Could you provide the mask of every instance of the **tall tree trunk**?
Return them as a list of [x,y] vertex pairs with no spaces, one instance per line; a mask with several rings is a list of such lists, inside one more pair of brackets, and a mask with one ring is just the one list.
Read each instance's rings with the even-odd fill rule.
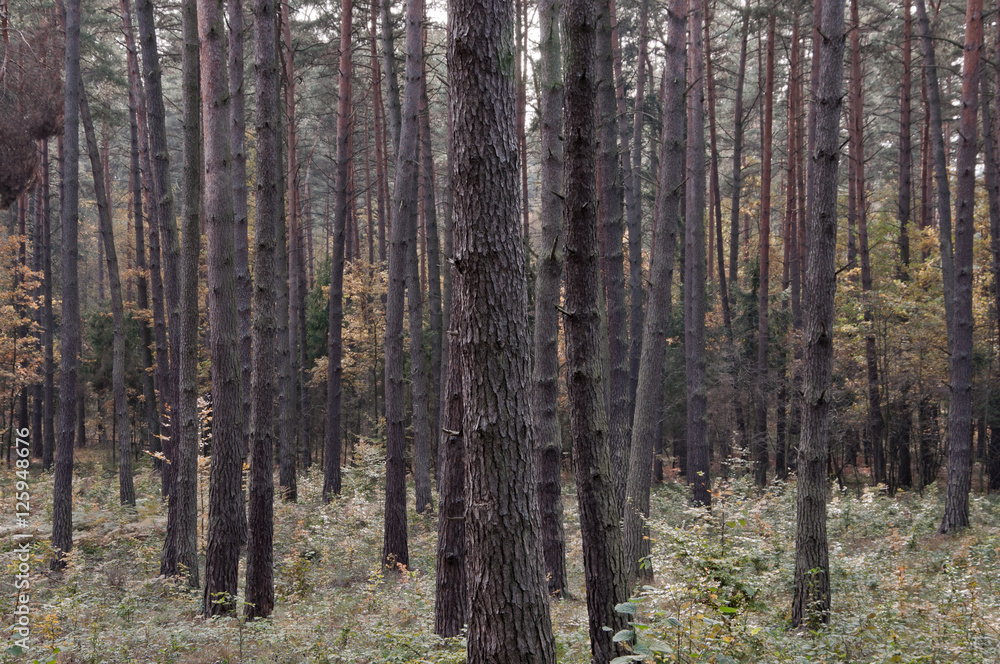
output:
[[949,411],[949,451],[945,510],[939,531],[946,534],[969,526],[968,501],[971,483],[972,403],[972,373],[973,315],[972,306],[975,187],[977,154],[978,81],[983,43],[983,0],[967,0],[965,50],[962,74],[961,113],[959,127],[960,142],[956,159],[957,178],[955,220],[955,274],[953,316],[954,341],[951,345],[951,359],[949,377],[951,400]]
[[771,203],[773,105],[775,68],[775,31],[776,15],[772,12],[768,19],[766,65],[762,135],[761,200],[759,250],[759,280],[757,358],[755,394],[755,407],[756,413],[753,451],[755,484],[759,488],[766,486],[769,460],[767,419],[768,413],[768,373],[770,254],[770,225]]
[[600,352],[600,275],[598,257],[596,181],[597,154],[595,116],[596,67],[594,40],[595,0],[567,0],[565,11],[566,36],[565,157],[566,267],[566,336],[567,384],[574,463],[582,535],[590,640],[594,663],[603,664],[626,652],[612,637],[627,626],[625,616],[615,611],[615,606],[628,599],[617,498],[611,471]]
[[334,188],[334,237],[332,253],[329,316],[326,429],[325,438],[323,500],[328,503],[331,494],[339,495],[341,490],[341,474],[340,470],[342,443],[341,433],[343,292],[344,260],[344,230],[348,215],[348,176],[352,163],[348,140],[352,127],[351,118],[352,84],[352,48],[351,41],[353,0],[342,0],[338,106],[337,155]]
[[[163,271],[162,284],[162,300],[165,313],[164,319],[169,331],[169,346],[163,345],[164,359],[160,360],[160,341],[157,342],[158,362],[162,362],[161,377],[158,387],[169,427],[167,434],[161,437],[164,443],[164,452],[168,461],[174,460],[178,432],[172,424],[177,400],[177,372],[179,361],[179,296],[177,231],[173,208],[173,196],[170,178],[164,107],[159,59],[156,40],[152,0],[136,0],[137,18],[142,55],[146,97],[151,187],[158,225],[157,250],[162,258]],[[167,463],[162,466],[164,496],[169,495],[174,482],[174,465]],[[154,301],[157,276],[154,276]],[[151,253],[155,241],[151,235]]]
[[[858,237],[861,265],[861,276],[863,297],[865,301],[864,320],[869,326],[873,325],[872,301],[872,277],[867,220],[867,205],[865,171],[863,91],[860,45],[860,25],[858,0],[851,0],[851,50],[852,54],[851,71],[851,117],[854,148],[855,193],[857,204]],[[884,434],[885,428],[881,405],[881,401],[876,343],[874,329],[869,327],[865,341],[868,384],[868,430],[873,452],[873,478],[876,484],[887,482]]]
[[466,515],[469,591],[468,664],[494,662],[555,663],[556,653],[546,592],[536,489],[537,480],[528,385],[530,370],[525,249],[517,218],[520,211],[514,85],[511,69],[503,64],[513,56],[513,2],[484,5],[475,1],[457,0],[451,5],[448,56],[451,67],[449,111],[454,134],[454,235],[457,278],[455,297],[463,304],[453,320],[459,338],[462,369],[467,506]]
[[794,626],[807,625],[814,628],[829,621],[830,588],[826,517],[826,503],[831,369],[832,365],[834,296],[836,287],[836,266],[837,185],[839,153],[839,121],[841,116],[844,39],[844,0],[822,0],[822,11],[817,30],[821,36],[815,40],[813,58],[820,64],[813,88],[810,114],[815,116],[815,145],[809,165],[811,190],[809,204],[805,282],[804,378],[802,439],[799,445],[796,523],[796,543],[792,621]]
[[181,326],[180,387],[177,415],[180,436],[176,459],[176,484],[169,500],[167,529],[160,573],[168,577],[187,573],[188,584],[193,587],[200,586],[197,543],[197,460],[199,452],[198,358],[199,313],[200,300],[198,282],[201,246],[201,169],[202,165],[198,17],[196,0],[184,0],[182,11],[183,50],[182,55],[183,131],[183,197],[182,202],[183,236],[181,276]]
[[[285,212],[284,187],[279,189],[279,202],[277,208],[279,212],[278,225],[276,232],[276,263],[275,284],[276,288],[277,344],[278,415],[277,432],[279,463],[279,488],[283,501],[297,502],[297,485],[296,470],[297,454],[294,443],[294,391],[295,376],[292,372],[289,338],[289,268],[288,237]],[[282,163],[278,170],[279,176],[284,172]]]
[[942,123],[940,93],[933,41],[924,0],[916,0],[918,26],[920,33],[927,87],[929,130],[932,147],[934,176],[936,187],[944,298],[946,322],[947,326],[949,352],[953,354],[952,342],[954,335],[954,302],[955,272],[952,239],[952,225],[946,151]]
[[645,121],[644,109],[646,76],[651,74],[648,70],[648,0],[642,0],[640,4],[640,19],[636,85],[631,150],[631,174],[630,187],[634,204],[627,208],[627,225],[629,241],[630,308],[629,321],[630,355],[629,377],[630,381],[628,422],[633,422],[641,355],[642,335],[644,324],[644,301],[642,243],[642,140]]
[[386,149],[385,136],[386,127],[382,87],[382,76],[376,41],[376,26],[379,3],[372,2],[370,26],[371,33],[370,38],[374,129],[378,223],[378,247],[379,263],[384,264],[386,260],[386,225],[389,208],[387,202],[388,184],[384,153]]
[[[121,0],[123,28],[126,43],[128,66],[131,146],[130,157],[130,173],[135,239],[135,263],[137,271],[137,307],[142,310],[149,309],[149,303],[142,192],[143,177],[140,159],[140,136],[145,133],[145,128],[139,126],[141,96],[141,84],[132,27],[129,0]],[[159,420],[154,386],[152,353],[150,348],[152,340],[149,323],[145,318],[140,321],[140,339],[143,375],[143,392],[146,420],[146,441],[141,448],[152,451],[159,448]]]
[[235,225],[229,128],[230,110],[222,0],[197,0],[200,48],[202,114],[204,125],[205,212],[208,231],[208,301],[212,365],[211,374],[213,404],[212,459],[209,494],[208,542],[206,556],[206,581],[202,608],[208,616],[235,610],[243,507],[241,499],[243,414],[239,380],[241,369],[238,356],[238,322],[234,241]]
[[54,570],[65,567],[65,556],[72,548],[72,492],[73,458],[79,358],[81,344],[78,275],[79,175],[79,108],[81,89],[80,58],[80,30],[81,4],[79,0],[67,0],[65,7],[65,19],[64,154],[62,168],[61,224],[62,306],[60,378],[60,405],[53,498],[52,545],[55,555],[50,565]]
[[539,486],[538,490],[542,537],[549,596],[564,597],[567,593],[565,546],[561,492],[561,470],[562,444],[558,414],[559,376],[558,334],[559,330],[558,309],[564,247],[561,235],[563,209],[562,181],[563,177],[563,86],[560,26],[561,0],[543,0],[539,7],[540,29],[540,81],[541,179],[541,241],[539,245],[535,294],[534,362],[532,380],[533,431],[536,439]]
[[386,95],[388,107],[387,112],[387,123],[393,147],[392,155],[386,155],[387,159],[391,158],[395,160],[399,150],[401,125],[401,115],[400,94],[398,81],[391,9],[392,0],[380,0],[381,7],[382,39],[382,48],[385,67],[385,73]]
[[[996,117],[992,116],[989,108],[990,96],[988,78],[981,74],[983,136],[985,171],[985,183],[989,201],[994,305],[994,314],[997,318],[997,329],[1000,330],[1000,169],[998,165],[1000,154],[997,138],[1000,134],[1000,114]],[[991,396],[990,420],[988,424],[990,429],[990,438],[985,462],[988,480],[988,491],[1000,491],[1000,420],[997,413],[995,397]],[[994,64],[1000,60],[1000,27],[994,36]],[[1000,71],[996,71],[995,76],[996,89],[1000,89]]]
[[404,292],[407,288],[407,262],[413,240],[412,231],[417,213],[419,77],[423,74],[420,56],[422,43],[422,0],[407,0],[406,41],[407,45],[406,80],[414,83],[406,87],[404,122],[400,125],[392,206],[394,213],[389,250],[388,276],[389,280],[386,309],[385,356],[385,391],[387,438],[385,532],[383,550],[383,564],[390,569],[409,564],[406,521],[403,359],[403,332]]
[[747,45],[749,30],[749,9],[742,10],[742,24],[740,40],[740,51],[735,94],[734,111],[734,134],[732,192],[731,200],[728,277],[730,286],[735,289],[738,282],[738,266],[740,203],[742,180],[742,155],[744,126],[743,93],[746,69]]
[[253,0],[256,127],[257,135],[254,258],[253,354],[250,441],[250,460],[246,586],[246,617],[250,618],[270,616],[274,603],[273,570],[273,488],[274,412],[276,344],[276,290],[277,228],[281,216],[280,199],[279,58],[277,50],[277,8],[274,0]]
[[[412,459],[415,490],[415,506],[417,513],[422,513],[430,506],[431,498],[430,476],[430,445],[428,380],[423,338],[423,300],[417,249],[419,220],[419,190],[420,92],[423,75],[423,0],[416,0],[419,13],[414,14],[408,3],[407,28],[407,84],[404,94],[402,113],[404,125],[400,137],[408,137],[408,124],[413,123],[415,151],[413,161],[415,184],[412,211],[408,216],[400,206],[393,207],[400,210],[398,221],[407,232],[406,295],[409,325],[411,396],[413,427],[413,452]],[[397,166],[397,178],[404,177],[402,168]],[[416,37],[410,34],[411,29],[417,31]],[[398,159],[405,158],[402,151]]]
[[[466,542],[466,521],[464,440],[462,434],[464,411],[462,392],[462,367],[460,359],[460,342],[457,330],[449,329],[450,361],[448,365],[447,384],[444,392],[441,441],[438,448],[439,478],[439,511],[435,598],[435,633],[447,638],[458,635],[467,622],[468,607],[467,603]],[[451,301],[456,313],[461,311],[461,301],[457,297]],[[458,278],[456,266],[450,268],[454,279]],[[457,321],[457,313],[450,320]]]
[[609,439],[616,498],[620,510],[624,502],[630,439],[629,404],[629,370],[627,318],[625,302],[622,243],[624,227],[623,220],[623,185],[621,164],[618,151],[618,114],[613,66],[613,28],[611,16],[615,0],[599,0],[596,10],[596,59],[598,131],[599,148],[597,185],[599,189],[599,228],[602,234],[602,253],[601,267],[607,311],[607,324],[609,371],[607,391]]
[[666,337],[671,314],[671,294],[679,215],[680,192],[684,185],[684,108],[686,47],[685,42],[686,16],[686,0],[672,0],[669,6],[665,52],[663,120],[656,203],[655,244],[652,253],[649,291],[636,400],[624,517],[624,538],[626,567],[630,581],[640,578],[650,581],[653,573],[648,557],[650,553],[647,521],[650,504],[650,468],[662,418],[664,397]]
[[42,167],[43,215],[43,244],[42,251],[43,295],[42,300],[44,328],[43,337],[44,357],[43,402],[43,440],[42,465],[44,470],[50,470],[54,459],[56,435],[55,422],[55,397],[54,392],[55,372],[54,349],[53,281],[51,252],[52,244],[49,161],[48,156],[48,140],[42,142]]
[[910,251],[909,226],[911,221],[912,197],[911,101],[912,59],[911,39],[912,35],[911,0],[904,0],[903,9],[904,19],[902,53],[902,72],[900,96],[899,138],[899,168],[897,201],[899,220],[899,256],[900,260],[899,275],[901,279],[908,279]]
[[100,151],[90,114],[86,94],[81,83],[79,93],[81,120],[83,124],[92,171],[102,242],[104,246],[112,305],[113,329],[113,352],[112,385],[118,454],[120,501],[121,505],[135,505],[135,490],[132,472],[131,433],[125,382],[125,352],[124,307],[121,280],[114,240],[110,206]]
[[[712,62],[709,25],[710,17],[706,11],[704,27],[704,38],[708,110],[710,137],[710,184],[712,195],[712,213],[714,213],[714,225],[710,215],[709,227],[715,229],[717,253],[719,288],[724,324],[730,337],[732,337],[730,304],[724,262],[723,228],[719,168],[719,156],[717,145],[716,102],[717,96]],[[714,279],[710,265],[709,277]],[[709,258],[711,263],[711,252]]]
[[[231,146],[235,232],[234,238],[236,259],[237,303],[239,326],[239,347],[241,370],[241,395],[244,413],[249,414],[251,406],[251,368],[252,360],[251,315],[252,286],[249,262],[249,246],[246,155],[245,150],[246,121],[245,114],[244,71],[244,29],[242,0],[227,0],[228,16],[228,49],[230,105],[230,142]],[[248,435],[241,436],[241,460],[246,462]],[[250,422],[248,417],[244,422],[244,427],[248,429]]]
[[689,5],[691,47],[688,53],[689,85],[690,91],[687,97],[687,123],[685,217],[685,275],[684,286],[687,417],[687,478],[692,487],[693,503],[708,506],[710,502],[709,455],[706,429],[705,322],[706,295],[705,250],[705,157],[704,122],[704,54],[702,24],[704,13],[704,0],[690,0]]

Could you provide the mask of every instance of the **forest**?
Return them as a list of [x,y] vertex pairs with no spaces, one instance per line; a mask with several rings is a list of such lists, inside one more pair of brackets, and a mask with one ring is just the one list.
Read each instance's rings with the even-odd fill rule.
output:
[[250,0],[0,0],[0,617],[0,663],[102,663],[714,664],[830,662],[1000,662],[1000,5],[968,0]]

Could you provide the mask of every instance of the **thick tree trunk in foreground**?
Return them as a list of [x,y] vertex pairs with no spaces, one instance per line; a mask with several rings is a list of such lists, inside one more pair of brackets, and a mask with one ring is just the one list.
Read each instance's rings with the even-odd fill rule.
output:
[[792,625],[815,628],[828,622],[830,609],[830,586],[826,520],[826,475],[830,405],[829,388],[831,380],[834,301],[836,278],[837,177],[840,146],[838,135],[841,112],[844,40],[844,0],[823,0],[820,38],[813,57],[819,61],[819,74],[811,97],[816,113],[815,150],[811,152],[809,167],[814,198],[809,201],[807,265],[805,273],[805,303],[803,409],[802,439],[799,446],[796,524],[796,544]]
[[563,87],[560,27],[561,0],[543,0],[539,7],[540,24],[541,104],[540,116],[542,168],[541,201],[541,238],[535,286],[535,315],[532,407],[539,473],[539,504],[548,589],[550,596],[565,597],[567,589],[561,482],[562,444],[558,414],[559,376],[558,344],[560,287],[564,249],[561,234],[563,210],[562,184],[563,172]]
[[273,506],[274,498],[273,475],[275,371],[276,349],[276,285],[275,281],[276,231],[280,217],[280,133],[278,119],[278,56],[276,44],[277,14],[275,0],[254,0],[254,57],[257,147],[256,156],[257,185],[256,189],[254,269],[255,273],[252,340],[253,350],[251,416],[249,455],[250,459],[246,588],[246,618],[270,616],[274,603],[273,570]]
[[50,565],[54,570],[65,566],[64,556],[72,549],[72,489],[73,461],[80,341],[80,315],[78,273],[79,177],[79,107],[81,90],[80,59],[80,27],[81,7],[80,0],[67,0],[65,9],[66,19],[65,26],[64,151],[62,167],[61,223],[62,235],[62,296],[60,382],[60,404],[53,499],[52,528],[52,544],[55,555]]
[[955,272],[953,318],[954,341],[951,345],[949,429],[949,453],[947,477],[947,494],[944,514],[939,530],[943,534],[969,527],[969,494],[971,485],[973,312],[972,308],[975,187],[977,154],[978,81],[983,41],[983,0],[967,0],[965,50],[962,74],[962,91],[959,133],[960,140],[956,161],[957,178],[955,220]]
[[683,187],[685,134],[684,128],[686,0],[672,0],[669,7],[664,78],[664,110],[656,205],[656,241],[651,262],[649,291],[632,434],[632,447],[629,466],[624,521],[625,562],[630,582],[639,577],[649,581],[654,574],[647,558],[651,552],[646,522],[650,503],[650,469],[656,440],[662,417],[664,399],[666,336],[671,314],[671,294],[681,191]]
[[515,123],[514,83],[511,68],[503,65],[513,57],[513,3],[501,2],[485,6],[474,0],[457,0],[451,5],[448,53],[451,72],[449,111],[454,132],[454,235],[457,278],[455,297],[463,303],[453,322],[459,338],[462,369],[467,506],[466,515],[469,590],[468,663],[517,662],[523,664],[554,664],[556,654],[546,591],[537,500],[535,452],[531,427],[529,346],[524,245],[519,220],[517,137]]
[[341,454],[342,444],[341,431],[343,291],[344,257],[345,250],[344,231],[349,211],[348,184],[349,171],[352,162],[349,150],[349,136],[351,129],[351,87],[352,65],[351,33],[353,0],[342,0],[340,73],[338,95],[337,159],[334,186],[334,236],[332,249],[329,318],[326,431],[325,436],[323,501],[328,503],[331,494],[339,495],[341,490]]
[[135,505],[135,490],[132,472],[130,421],[125,382],[125,329],[123,295],[107,189],[101,158],[85,92],[80,84],[80,108],[92,170],[102,244],[105,248],[104,255],[106,259],[112,305],[113,329],[113,362],[112,375],[115,427],[117,441],[120,499],[122,505]]
[[565,11],[566,34],[565,165],[566,253],[566,336],[567,384],[574,463],[582,535],[590,640],[594,662],[603,664],[627,652],[611,638],[628,624],[625,616],[616,612],[614,607],[628,598],[617,500],[611,471],[600,348],[600,273],[598,257],[596,182],[597,159],[594,92],[597,87],[594,41],[594,0],[567,0]]
[[211,375],[213,404],[212,459],[209,495],[208,543],[206,555],[206,582],[202,609],[208,615],[227,613],[235,609],[243,505],[241,500],[243,415],[239,381],[241,370],[238,355],[238,324],[234,238],[235,230],[229,132],[230,110],[222,0],[198,0],[198,30],[201,47],[200,55],[203,131],[204,137],[205,209],[208,234],[208,305],[210,317]]
[[[1000,326],[1000,173],[998,165],[999,152],[996,137],[1000,132],[995,129],[995,124],[1000,124],[1000,118],[992,116],[989,105],[990,95],[988,77],[981,73],[982,111],[985,176],[985,184],[988,195],[990,224],[994,305],[997,326]],[[988,423],[990,430],[990,439],[985,460],[989,492],[1000,490],[1000,429],[1000,423],[997,419],[997,410],[991,407],[990,412],[993,416]],[[995,50],[1000,41],[1000,29],[997,29],[994,44],[996,61],[1000,61],[1000,50]],[[1000,85],[1000,69],[994,75]],[[991,400],[990,404],[995,404],[996,400]]]

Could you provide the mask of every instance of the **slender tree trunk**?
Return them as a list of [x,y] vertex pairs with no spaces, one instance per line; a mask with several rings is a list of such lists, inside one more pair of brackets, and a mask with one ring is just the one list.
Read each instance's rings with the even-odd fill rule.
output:
[[690,80],[687,102],[686,188],[685,199],[685,278],[684,283],[687,420],[687,478],[692,487],[693,503],[707,506],[710,504],[709,453],[706,429],[705,322],[706,292],[704,219],[705,205],[704,75],[704,54],[702,24],[704,13],[704,0],[689,0],[689,6],[691,47],[688,53],[688,65]]
[[79,92],[81,120],[83,124],[92,171],[102,242],[104,246],[112,305],[113,329],[113,362],[112,375],[115,427],[118,449],[120,501],[122,505],[135,505],[135,490],[133,482],[130,425],[125,382],[125,352],[124,307],[120,274],[114,240],[110,206],[100,151],[90,114],[86,94],[81,83]]
[[602,235],[602,253],[601,270],[607,307],[607,325],[609,369],[607,392],[608,419],[612,468],[616,497],[620,509],[624,502],[630,439],[629,404],[629,371],[627,318],[625,302],[622,243],[623,235],[623,184],[618,142],[617,104],[613,66],[613,28],[611,16],[614,0],[600,0],[596,8],[596,45],[598,136],[599,144],[597,185],[599,189],[599,225]]
[[955,274],[953,316],[954,342],[951,346],[951,359],[949,377],[951,399],[949,411],[949,453],[945,510],[939,531],[946,534],[969,526],[968,501],[971,483],[972,403],[972,371],[973,317],[972,304],[975,188],[977,153],[978,81],[983,43],[983,0],[967,0],[965,50],[962,74],[961,113],[959,127],[960,142],[956,160],[957,179],[955,221]]
[[562,444],[558,414],[559,376],[558,334],[559,330],[558,309],[564,247],[561,232],[563,209],[562,181],[563,177],[563,87],[560,24],[561,0],[545,0],[539,5],[541,85],[540,113],[541,145],[541,238],[535,285],[533,392],[532,396],[533,430],[536,439],[539,482],[538,492],[543,546],[549,596],[566,597],[567,588],[561,483]]
[[812,196],[809,200],[807,268],[805,274],[804,382],[802,439],[799,445],[796,523],[796,544],[792,625],[815,628],[828,622],[830,607],[830,582],[826,522],[827,467],[833,331],[837,208],[836,201],[839,153],[839,121],[841,116],[844,39],[844,0],[823,0],[818,30],[821,36],[815,40],[813,58],[820,64],[813,88],[811,114],[815,116],[815,147],[809,165]]
[[940,93],[933,41],[924,0],[916,0],[917,17],[921,40],[927,86],[929,129],[932,146],[934,177],[936,185],[937,203],[946,323],[947,323],[949,353],[955,353],[951,343],[955,335],[954,328],[954,304],[955,272],[952,239],[952,222],[950,204],[950,193],[947,169],[947,157],[942,124]]
[[383,265],[386,261],[386,224],[388,212],[387,197],[388,184],[385,163],[385,112],[383,103],[382,76],[376,41],[376,24],[379,4],[373,2],[371,9],[371,37],[370,41],[371,53],[372,84],[376,177],[378,220],[378,247],[379,263]]
[[641,355],[642,337],[644,322],[644,295],[642,261],[642,140],[645,121],[644,109],[646,76],[652,74],[648,70],[648,0],[642,0],[640,4],[640,19],[636,87],[634,106],[632,143],[631,148],[631,174],[630,187],[634,204],[627,208],[627,224],[629,241],[630,309],[629,320],[630,356],[629,377],[630,381],[628,422],[633,422]]
[[400,94],[398,82],[391,9],[392,0],[381,0],[382,44],[382,49],[385,66],[385,72],[386,95],[388,107],[387,112],[387,123],[393,147],[392,155],[386,155],[387,159],[396,159],[399,149],[401,125],[401,115]]
[[[289,259],[284,193],[286,189],[282,186],[279,190],[279,202],[277,208],[279,212],[278,225],[276,232],[276,265],[275,284],[277,292],[276,302],[277,334],[278,412],[277,434],[279,462],[279,488],[283,501],[297,502],[297,485],[296,470],[297,452],[294,445],[294,391],[295,376],[292,371],[289,337]],[[278,170],[279,175],[284,174],[283,163]]]
[[596,67],[594,40],[594,0],[567,0],[565,11],[567,56],[566,61],[565,137],[566,285],[566,334],[567,384],[573,452],[582,535],[591,649],[595,663],[603,664],[627,652],[611,638],[628,624],[624,615],[616,612],[614,606],[628,599],[617,500],[611,471],[600,352],[600,277],[598,257],[596,182],[597,154],[595,116]]
[[744,126],[743,91],[745,79],[749,25],[749,9],[742,12],[742,24],[740,42],[740,51],[735,94],[734,111],[734,134],[732,190],[730,224],[728,279],[732,288],[736,289],[738,281],[738,267],[740,202],[742,182],[742,155]]
[[[714,215],[714,227],[711,215],[709,224],[710,228],[715,228],[720,299],[722,306],[724,324],[728,334],[732,338],[730,304],[725,271],[720,179],[719,172],[719,155],[717,147],[716,104],[717,96],[712,61],[709,24],[710,18],[707,13],[704,28],[704,36],[708,110],[710,137],[710,184],[712,195],[712,211]],[[712,271],[710,266],[708,277],[712,278]]]
[[44,470],[50,470],[54,459],[56,435],[55,422],[55,401],[54,390],[55,372],[54,349],[53,280],[51,251],[52,243],[49,164],[48,155],[48,140],[42,142],[42,167],[43,215],[43,245],[42,249],[43,279],[43,296],[42,300],[44,328],[43,336],[44,358],[43,402],[43,440],[42,465]]
[[[163,270],[161,303],[164,309],[164,322],[168,329],[158,332],[157,350],[161,376],[158,387],[169,427],[162,438],[166,459],[171,462],[174,458],[177,439],[176,427],[172,426],[177,398],[177,372],[179,361],[179,297],[177,232],[174,218],[172,189],[170,178],[161,72],[155,32],[152,0],[136,0],[137,18],[142,55],[147,109],[149,157],[151,178],[151,192],[156,210],[157,235],[155,252],[162,257]],[[174,476],[174,464],[168,463],[162,466],[164,497],[172,491]],[[154,317],[156,305],[157,276],[154,275]],[[160,359],[160,334],[163,335],[163,360]],[[154,237],[150,236],[150,252],[154,251]],[[150,270],[155,269],[151,259]],[[169,329],[169,347],[166,334]]]
[[[245,114],[244,72],[244,29],[242,0],[227,0],[228,16],[228,50],[230,105],[230,142],[231,146],[235,232],[234,238],[236,257],[237,303],[239,326],[239,347],[241,370],[240,387],[244,413],[249,414],[251,406],[251,366],[252,362],[251,311],[252,288],[249,261],[248,205],[247,200],[247,172],[245,148],[246,123]],[[241,460],[246,463],[248,435],[241,436]],[[248,416],[243,427],[248,428],[250,424]]]
[[281,217],[280,200],[279,59],[277,48],[277,8],[274,0],[253,0],[256,127],[257,135],[254,258],[253,354],[250,441],[250,460],[246,594],[246,618],[269,617],[274,605],[273,569],[273,475],[276,320],[275,303],[277,299],[275,266],[277,255],[276,228]]
[[769,460],[767,419],[768,413],[768,362],[769,330],[770,236],[773,106],[775,67],[775,31],[776,15],[772,12],[768,19],[766,65],[762,135],[761,195],[758,317],[757,360],[755,394],[756,419],[753,451],[755,484],[759,488],[766,486]]
[[195,0],[185,0],[182,6],[183,51],[182,56],[183,129],[183,197],[182,202],[183,236],[181,276],[181,326],[180,387],[177,415],[180,436],[175,463],[176,486],[169,499],[167,531],[161,563],[161,574],[168,576],[187,575],[188,584],[193,587],[200,586],[197,543],[197,460],[199,452],[198,358],[199,308],[200,303],[198,282],[201,246],[201,125],[198,23],[197,4]]
[[902,72],[900,96],[899,138],[899,168],[897,201],[899,220],[899,256],[900,260],[899,275],[904,280],[908,279],[910,258],[909,226],[911,222],[912,198],[911,98],[912,76],[912,51],[911,46],[912,28],[911,7],[910,0],[904,0],[903,9],[904,19],[902,53]]
[[231,121],[222,0],[198,0],[198,29],[200,44],[201,91],[204,128],[205,209],[208,232],[208,301],[212,365],[211,374],[213,404],[212,461],[209,495],[208,543],[206,555],[206,584],[203,599],[203,610],[208,615],[228,613],[235,609],[243,507],[241,497],[243,411],[239,380],[237,291],[234,248],[235,225],[229,127]]
[[[439,510],[435,601],[435,633],[447,638],[458,635],[467,622],[466,521],[464,441],[462,435],[462,422],[465,414],[462,393],[462,367],[460,359],[460,342],[456,329],[450,329],[449,334],[450,358],[444,399],[443,424],[438,458],[439,468]],[[456,298],[451,301],[457,314],[449,319],[457,321],[461,306],[460,300]],[[458,279],[456,267],[452,266],[453,278]]]
[[452,320],[459,337],[462,372],[467,506],[466,515],[469,591],[468,664],[494,662],[555,663],[556,653],[546,593],[537,498],[537,481],[528,384],[530,370],[525,249],[517,218],[521,209],[518,188],[518,142],[512,69],[504,65],[513,55],[513,2],[482,5],[474,0],[457,0],[451,5],[448,56],[451,67],[449,111],[454,135],[454,235],[457,278],[455,298],[463,304]]
[[347,191],[348,175],[352,162],[348,141],[351,130],[352,74],[352,48],[351,41],[353,0],[342,0],[341,32],[338,98],[337,158],[334,187],[334,233],[329,314],[326,429],[325,437],[323,501],[329,502],[331,494],[339,495],[341,490],[341,474],[340,470],[342,443],[341,432],[343,292],[344,260],[344,230],[348,215],[349,200]]
[[664,94],[661,151],[659,165],[655,231],[656,242],[652,254],[649,291],[632,436],[632,448],[629,466],[624,521],[625,560],[630,583],[636,579],[652,580],[653,571],[648,559],[650,548],[647,522],[650,503],[650,465],[653,460],[654,444],[661,426],[664,400],[666,337],[671,314],[671,295],[679,213],[680,192],[684,185],[684,125],[686,0],[672,0],[669,6],[663,90]]
[[409,564],[406,521],[403,359],[403,297],[408,285],[413,285],[414,279],[407,285],[407,263],[413,238],[414,221],[417,215],[419,78],[422,74],[421,50],[422,42],[422,0],[407,0],[406,40],[407,44],[406,79],[412,83],[406,89],[404,121],[400,126],[392,207],[394,214],[389,251],[389,282],[386,306],[385,361],[385,386],[387,443],[385,529],[383,552],[383,564],[390,569]]
[[62,231],[62,306],[60,380],[60,405],[53,499],[52,544],[55,555],[50,565],[54,570],[65,567],[65,556],[72,548],[72,492],[73,456],[80,343],[80,316],[78,274],[79,176],[79,107],[81,90],[80,57],[80,29],[81,7],[79,0],[67,0],[65,8],[65,25],[64,152],[62,167],[61,225]]
[[[992,117],[989,106],[990,98],[988,78],[981,74],[983,136],[985,171],[985,183],[988,195],[990,223],[994,302],[994,314],[997,318],[998,330],[1000,330],[1000,169],[998,165],[1000,154],[997,138],[1000,133],[1000,116]],[[1000,490],[1000,421],[995,407],[989,409],[991,415],[989,423],[990,437],[985,463],[987,472],[989,492]],[[994,36],[994,66],[1000,59],[1000,27]],[[1000,89],[1000,72],[995,72],[996,89]],[[996,405],[995,401],[991,399],[990,404]]]
[[[851,95],[852,105],[851,120],[853,125],[855,185],[857,205],[858,236],[861,264],[861,276],[863,297],[865,301],[864,320],[869,326],[873,326],[872,297],[872,278],[867,219],[867,206],[865,172],[863,89],[860,46],[860,25],[858,0],[851,0],[851,46],[852,56]],[[869,327],[865,342],[868,383],[868,429],[874,455],[873,462],[874,479],[876,483],[887,483],[884,433],[885,425],[882,413],[876,342],[873,328]]]

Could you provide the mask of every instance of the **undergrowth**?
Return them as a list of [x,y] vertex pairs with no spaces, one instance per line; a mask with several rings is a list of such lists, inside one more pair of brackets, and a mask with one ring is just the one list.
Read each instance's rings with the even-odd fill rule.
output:
[[[299,478],[299,504],[275,504],[275,611],[271,619],[248,623],[237,617],[206,619],[199,616],[201,591],[157,576],[167,510],[158,498],[159,476],[144,467],[137,476],[138,505],[134,511],[117,506],[117,476],[104,460],[89,450],[81,451],[74,488],[75,545],[66,572],[48,572],[52,477],[32,474],[31,651],[18,655],[6,630],[0,662],[72,662],[102,664],[317,663],[457,664],[464,661],[464,639],[441,639],[433,634],[436,514],[425,515],[409,514],[411,565],[400,575],[383,576],[378,564],[382,541],[383,463],[376,446],[358,445],[356,465],[345,469],[344,495],[325,506],[320,499],[323,478],[317,469]],[[762,495],[741,479],[715,482],[713,511],[688,507],[686,486],[670,482],[654,489],[652,526],[654,582],[634,589],[632,601],[622,606],[633,626],[620,638],[632,648],[631,661],[724,664],[759,662],[1000,663],[1000,502],[994,497],[971,497],[972,528],[956,537],[935,534],[943,503],[939,487],[884,498],[876,489],[832,493],[828,512],[833,608],[829,627],[815,633],[789,630],[794,544],[795,483],[775,483]],[[590,663],[582,563],[575,495],[570,485],[564,493],[570,590],[574,598],[551,605],[560,663]],[[0,517],[0,612],[7,630],[15,604],[13,509]],[[13,505],[13,470],[0,469],[0,504]],[[204,499],[198,534],[204,547]]]

